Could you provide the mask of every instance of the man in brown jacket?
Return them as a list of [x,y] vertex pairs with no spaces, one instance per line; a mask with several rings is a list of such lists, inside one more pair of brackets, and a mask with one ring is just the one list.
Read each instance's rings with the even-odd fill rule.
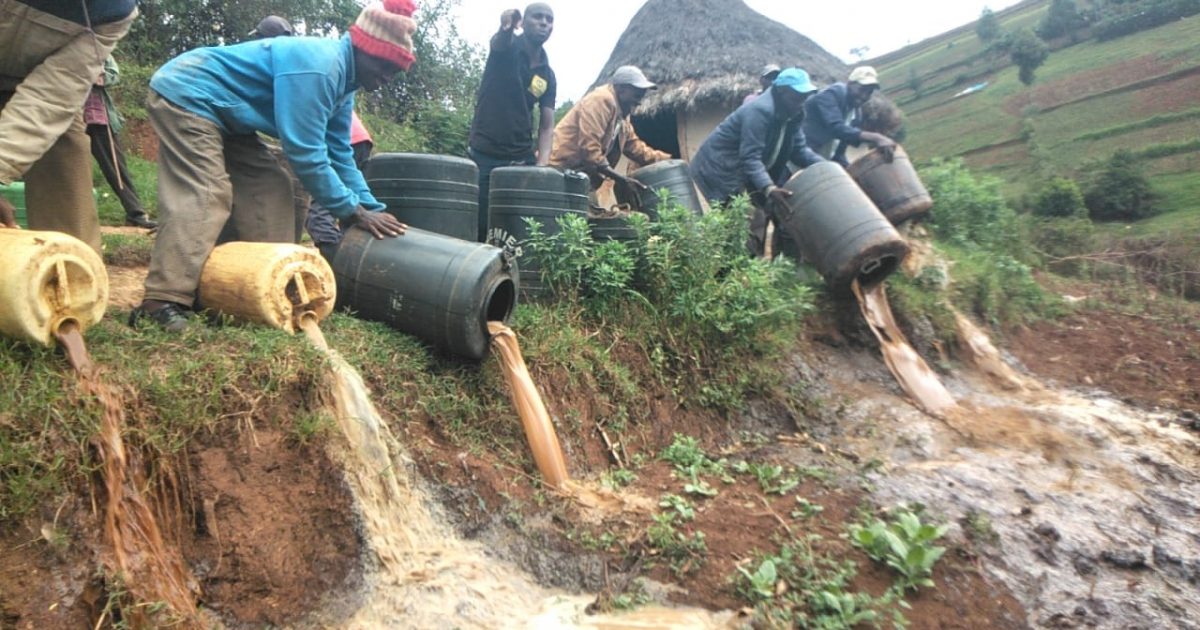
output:
[[636,66],[622,66],[615,71],[609,84],[596,88],[581,99],[555,127],[554,146],[549,163],[552,167],[584,172],[590,177],[594,191],[606,178],[633,189],[641,189],[645,186],[613,170],[622,154],[640,166],[671,158],[670,154],[651,148],[639,138],[629,117],[650,89],[656,88]]

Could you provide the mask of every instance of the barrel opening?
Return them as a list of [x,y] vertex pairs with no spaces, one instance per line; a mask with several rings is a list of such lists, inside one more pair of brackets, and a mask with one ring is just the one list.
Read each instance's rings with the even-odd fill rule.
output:
[[516,287],[511,278],[504,277],[491,288],[486,297],[483,312],[485,317],[484,326],[490,321],[507,322],[515,307],[516,299]]
[[860,285],[864,289],[872,287],[882,281],[896,270],[900,263],[900,258],[892,254],[885,254],[878,257],[867,260],[860,266],[857,278]]
[[321,279],[308,271],[302,270],[295,273],[285,286],[285,292],[288,299],[297,310],[306,310],[312,307],[314,301],[318,301],[325,297]]

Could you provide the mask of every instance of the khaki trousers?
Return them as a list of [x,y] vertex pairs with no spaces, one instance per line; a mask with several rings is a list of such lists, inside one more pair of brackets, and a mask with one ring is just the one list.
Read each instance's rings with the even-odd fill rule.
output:
[[128,31],[137,12],[121,20],[88,29],[13,0],[0,0],[0,177],[2,185],[24,176],[29,227],[33,229],[60,231],[73,235],[99,251],[101,244],[97,212],[92,192],[90,142],[80,113],[93,81],[100,75],[105,58]]
[[212,122],[178,107],[151,90],[147,103],[149,117],[160,141],[158,156],[158,192],[159,228],[145,285],[145,298],[193,306],[203,266],[214,247],[223,240],[292,243],[295,235],[292,185],[288,176],[257,135],[227,136]]

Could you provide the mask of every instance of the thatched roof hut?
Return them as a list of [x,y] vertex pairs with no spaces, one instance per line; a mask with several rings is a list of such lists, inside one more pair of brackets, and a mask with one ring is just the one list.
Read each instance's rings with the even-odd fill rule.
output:
[[650,144],[689,160],[709,133],[751,93],[759,90],[758,73],[764,64],[774,63],[783,67],[798,66],[808,71],[820,86],[844,79],[849,70],[846,65],[805,36],[749,8],[742,0],[648,0],[626,28],[595,83],[604,84],[618,66],[637,65],[660,87],[648,95],[635,114],[634,123],[640,135]]

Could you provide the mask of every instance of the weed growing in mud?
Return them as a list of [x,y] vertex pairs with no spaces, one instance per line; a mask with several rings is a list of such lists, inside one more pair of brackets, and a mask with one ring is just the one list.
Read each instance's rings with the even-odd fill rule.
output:
[[922,523],[918,515],[908,510],[897,511],[891,522],[875,519],[863,525],[850,525],[849,536],[852,544],[864,550],[872,559],[884,563],[900,574],[894,587],[900,591],[915,590],[922,586],[934,587],[931,577],[933,567],[946,551],[944,547],[934,546],[934,542],[945,534],[947,527]]
[[731,578],[737,593],[755,606],[756,626],[812,628],[826,630],[844,630],[866,624],[878,627],[890,609],[893,627],[904,627],[907,621],[895,606],[904,604],[895,593],[889,592],[879,598],[850,589],[850,582],[858,572],[854,561],[836,559],[830,554],[816,552],[815,547],[822,539],[818,534],[783,543],[777,554],[759,557],[753,571],[742,567]]
[[636,481],[637,475],[630,469],[615,469],[607,471],[601,474],[601,484],[605,487],[614,490],[626,487]]
[[989,516],[985,513],[974,510],[971,510],[966,513],[961,522],[963,530],[970,539],[978,543],[996,546],[1000,540],[999,535],[994,528]]
[[667,494],[662,497],[659,502],[660,507],[671,509],[678,518],[683,521],[692,521],[695,517],[695,513],[693,504],[685,498],[674,494]]
[[728,473],[725,459],[713,460],[705,454],[695,437],[676,434],[672,443],[661,453],[660,458],[671,463],[675,469],[674,475],[685,480],[683,491],[687,494],[709,497],[716,496],[720,492],[708,483],[701,475],[715,475],[725,483],[732,483],[733,479]]
[[708,551],[704,533],[700,531],[685,533],[676,528],[676,512],[664,512],[653,515],[653,522],[648,528],[646,534],[648,545],[653,549],[655,554],[665,559],[676,577],[682,577],[700,568],[705,562]]
[[790,513],[791,517],[795,519],[806,519],[814,517],[824,511],[824,507],[818,504],[813,503],[802,497],[796,497],[797,508]]
[[800,479],[794,474],[785,475],[783,467],[779,465],[763,464],[741,461],[734,466],[734,472],[751,475],[757,480],[764,494],[776,494],[783,495],[797,487],[800,483]]

